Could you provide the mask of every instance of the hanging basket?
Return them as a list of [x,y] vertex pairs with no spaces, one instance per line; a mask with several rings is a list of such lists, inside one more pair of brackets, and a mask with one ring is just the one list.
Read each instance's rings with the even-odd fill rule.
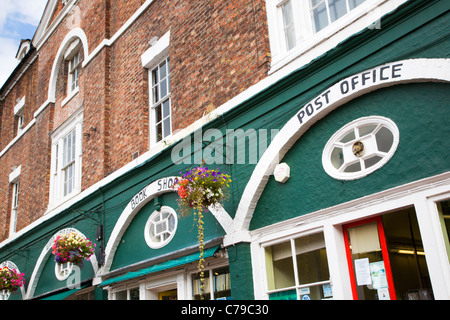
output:
[[188,170],[180,179],[176,179],[174,185],[180,198],[178,200],[182,215],[185,216],[192,212],[197,216],[198,242],[200,255],[199,256],[198,268],[200,275],[200,289],[201,299],[203,299],[205,285],[204,272],[204,259],[203,255],[204,249],[204,228],[203,213],[210,206],[221,204],[228,196],[228,188],[231,180],[229,175],[219,170],[208,169],[208,167],[203,166]]
[[55,263],[62,264],[70,262],[76,265],[82,265],[84,259],[89,260],[90,256],[94,255],[95,249],[94,250],[95,244],[88,239],[75,232],[70,232],[72,233],[58,235],[56,238],[52,247],[52,253],[55,258]]
[[17,290],[19,288],[24,285],[25,280],[24,279],[24,274],[17,271],[6,266],[2,268],[0,268],[0,291],[13,292]]
[[202,166],[187,170],[181,179],[176,178],[174,186],[177,190],[179,197],[180,197],[178,201],[183,215],[189,214],[192,210],[192,209],[197,210],[200,208],[205,211],[210,205],[222,204],[224,200],[228,197],[227,189],[231,180],[229,175],[219,170],[208,169],[208,167]]

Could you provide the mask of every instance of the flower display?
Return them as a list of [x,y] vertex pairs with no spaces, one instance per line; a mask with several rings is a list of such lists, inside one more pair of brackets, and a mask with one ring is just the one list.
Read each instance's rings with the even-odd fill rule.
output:
[[227,189],[231,180],[229,175],[219,170],[210,169],[203,165],[186,171],[186,173],[182,175],[181,179],[176,179],[174,185],[180,198],[178,200],[182,214],[185,215],[192,211],[197,215],[198,240],[200,253],[199,257],[198,268],[200,275],[200,283],[201,297],[203,300],[203,295],[205,286],[204,271],[203,272],[205,260],[203,256],[204,248],[204,232],[203,211],[206,211],[209,206],[220,204],[227,198]]
[[19,288],[24,285],[25,280],[24,279],[24,274],[20,273],[16,270],[5,266],[6,267],[0,268],[0,291],[4,291],[13,292],[17,290]]
[[72,233],[58,235],[56,238],[52,247],[52,253],[55,257],[55,261],[59,264],[70,262],[77,265],[81,265],[84,259],[89,260],[89,257],[94,254],[95,250],[94,248],[96,245],[86,238],[75,232],[70,232]]
[[183,174],[181,179],[176,179],[174,185],[177,189],[178,193],[180,197],[179,202],[183,212],[189,212],[191,208],[197,209],[201,208],[205,209],[212,205],[222,203],[226,196],[226,187],[228,187],[231,180],[229,175],[219,170],[209,169],[206,167],[203,166],[188,170],[185,174]]

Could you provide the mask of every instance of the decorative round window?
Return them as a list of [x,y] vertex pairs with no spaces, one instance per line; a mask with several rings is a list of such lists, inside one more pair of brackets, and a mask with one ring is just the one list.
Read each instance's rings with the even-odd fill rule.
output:
[[399,142],[399,131],[395,123],[389,119],[378,116],[371,116],[358,119],[348,124],[335,133],[327,143],[324,149],[322,157],[322,163],[325,170],[328,174],[334,178],[342,180],[352,180],[361,178],[373,172],[381,167],[392,157],[396,150]]
[[169,243],[175,234],[177,227],[177,214],[173,209],[169,207],[163,206],[160,211],[156,211],[152,213],[147,222],[145,228],[145,239],[148,246],[154,249],[157,249],[162,247]]
[[70,262],[65,262],[67,263],[58,264],[60,263],[55,263],[55,272],[56,278],[60,281],[66,280],[69,276],[71,273],[73,269],[73,264]]

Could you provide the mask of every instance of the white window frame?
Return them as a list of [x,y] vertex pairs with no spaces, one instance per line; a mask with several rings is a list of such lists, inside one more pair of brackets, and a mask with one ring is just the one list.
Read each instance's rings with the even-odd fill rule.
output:
[[[150,130],[151,134],[151,141],[155,144],[166,139],[166,138],[172,134],[172,114],[170,80],[170,58],[166,57],[156,66],[150,71],[150,120],[151,126]],[[161,77],[161,71],[162,67],[168,69],[168,73],[163,77]],[[167,94],[161,97],[161,89],[164,85],[166,88]],[[169,110],[167,114],[165,114],[164,109],[167,102]],[[155,84],[154,74],[157,74],[157,80]],[[158,127],[161,126],[161,135],[160,137]],[[168,133],[165,134],[167,125],[169,126]]]
[[82,44],[81,40],[78,37],[76,40],[72,41],[66,50],[64,54],[64,59],[67,63],[67,95],[65,99],[61,103],[62,107],[68,103],[79,91],[80,87],[79,88],[80,72],[82,67],[82,63],[80,55]]
[[[214,275],[213,271],[219,269],[229,266],[228,262],[221,262],[216,264],[208,266],[204,269],[205,277],[208,273],[208,281],[205,285],[205,295],[210,294],[210,300],[216,300],[215,294],[215,290]],[[194,286],[194,276],[198,273],[197,269],[196,272],[189,272],[187,279],[187,299],[194,300],[194,295],[195,291]],[[232,294],[232,290],[231,281],[230,279],[230,289]]]
[[19,203],[20,187],[20,181],[16,181],[18,182],[13,183],[12,200],[12,206],[10,222],[10,235],[16,233],[17,219],[18,207]]
[[18,136],[22,133],[24,126],[24,111],[25,99],[25,95],[23,98],[19,99],[17,99],[17,103],[15,107],[14,108],[14,114],[17,118],[18,121],[16,122],[18,123],[17,128],[17,136]]
[[[291,235],[287,237],[278,238],[274,240],[265,243],[261,245],[262,250],[261,251],[264,256],[266,255],[266,248],[276,245],[284,243],[289,243],[292,251],[291,254],[293,264],[294,276],[295,283],[294,286],[277,289],[269,290],[269,286],[267,278],[267,262],[265,262],[263,268],[265,292],[265,296],[268,298],[270,294],[292,290],[296,290],[296,294],[297,300],[300,300],[301,291],[303,288],[307,288],[322,285],[329,285],[332,287],[331,273],[331,269],[330,262],[328,256],[328,249],[325,237],[325,233],[323,228],[316,228],[318,229],[313,229],[303,232]],[[298,271],[296,257],[295,240],[316,234],[322,234],[324,238],[324,247],[327,251],[327,260],[328,268],[330,275],[330,279],[314,283],[299,283]],[[330,299],[334,299],[331,297],[330,298],[326,298],[323,300]]]
[[14,169],[9,176],[9,180],[12,185],[12,198],[11,213],[10,222],[9,235],[10,237],[14,234],[16,233],[17,221],[17,216],[19,203],[20,189],[20,182],[21,166],[19,166]]
[[[56,205],[73,197],[81,191],[82,137],[82,128],[83,116],[82,109],[80,109],[62,124],[52,135],[52,148],[51,171],[50,194],[50,205]],[[64,160],[64,139],[75,130],[75,145],[73,162],[63,164]],[[73,169],[73,187],[70,193],[64,193],[64,181],[65,170],[69,164],[74,166]]]
[[[160,211],[154,211],[150,216],[145,226],[144,231],[144,237],[147,244],[150,248],[154,249],[158,249],[163,247],[169,243],[172,239],[176,233],[177,229],[178,220],[176,211],[170,207],[162,206]],[[156,219],[157,221],[156,223],[166,224],[167,230],[163,233],[169,236],[161,242],[155,242],[150,235],[150,228],[154,228]],[[168,219],[161,220],[163,212],[168,214],[175,219],[174,220],[173,230],[169,230],[168,221]],[[158,236],[163,236],[162,232]]]
[[[381,27],[379,23],[381,17],[390,12],[396,8],[407,0],[367,0],[324,28],[317,32],[314,32],[314,24],[311,12],[310,0],[266,0],[270,47],[271,48],[272,64],[270,74],[286,65],[294,60],[298,60],[298,64],[292,67],[297,68],[303,66],[334,47],[349,37],[365,28],[378,29]],[[286,45],[284,30],[284,23],[282,11],[283,6],[290,1],[292,5],[296,47],[289,49]]]
[[382,214],[386,214],[408,207],[414,207],[418,222],[434,296],[436,300],[447,299],[450,295],[450,263],[439,214],[436,203],[450,198],[450,173],[446,172],[442,174],[399,186],[331,207],[323,209],[252,231],[252,238],[256,240],[251,243],[253,280],[255,299],[259,300],[268,299],[267,290],[268,286],[267,281],[264,248],[268,246],[282,242],[291,237],[296,237],[323,230],[334,299],[341,300],[353,299],[343,234],[342,225]]
[[[157,135],[158,135],[156,128],[157,122],[158,124],[155,108],[159,105],[153,103],[153,88],[152,72],[160,63],[169,58],[170,35],[170,31],[169,31],[160,38],[153,38],[150,42],[151,46],[141,57],[142,66],[148,70],[149,94],[149,120],[150,148],[157,148],[161,144],[168,140],[173,135],[172,120],[172,112],[171,99],[170,102],[170,134],[159,140]],[[169,71],[169,78],[170,76],[170,69]]]
[[68,66],[68,83],[69,87],[68,92],[70,93],[74,92],[79,89],[79,75],[81,67],[80,54],[78,51],[69,61]]
[[[377,116],[370,116],[357,119],[347,124],[337,131],[329,140],[325,146],[322,156],[322,165],[327,174],[336,179],[341,180],[352,180],[362,178],[377,170],[387,163],[392,157],[398,148],[400,134],[398,128],[394,122],[388,118]],[[392,135],[392,144],[387,151],[380,150],[380,146],[376,138],[377,134],[383,129],[388,130]],[[336,168],[331,161],[333,151],[337,149],[341,149],[342,164],[340,168]],[[365,150],[356,156],[353,146],[357,143],[361,143]],[[345,169],[353,165],[360,165],[360,170],[345,172]],[[361,133],[361,128],[376,127],[369,133]],[[377,163],[366,165],[367,161],[376,157],[380,158]],[[352,137],[344,141],[350,134]]]

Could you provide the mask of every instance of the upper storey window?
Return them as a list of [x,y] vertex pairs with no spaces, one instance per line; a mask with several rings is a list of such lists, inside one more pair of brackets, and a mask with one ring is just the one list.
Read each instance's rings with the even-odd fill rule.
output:
[[365,28],[380,28],[379,22],[382,16],[393,10],[407,0],[284,0],[266,0],[270,42],[272,57],[272,69],[278,69],[302,55],[305,64],[323,54],[354,34]]
[[169,50],[170,40],[170,30],[160,38],[156,38],[152,39],[150,48],[145,51],[141,57],[143,67],[148,69],[149,81],[150,129],[150,144],[154,145],[162,141],[172,134],[172,119],[170,68]]
[[79,88],[79,82],[80,64],[81,66],[80,59],[80,55],[78,51],[69,62],[69,92],[72,92]]
[[313,19],[314,27],[314,31],[317,32],[321,30],[330,24],[342,17],[355,8],[367,0],[311,0],[311,14]]
[[82,136],[82,122],[83,116],[82,109],[72,116],[52,134],[52,156],[51,173],[52,177],[50,187],[51,203],[56,205],[81,191],[81,184]]
[[152,106],[151,106],[153,117],[154,141],[159,142],[171,134],[171,114],[170,81],[170,62],[169,58],[166,58],[156,67],[152,71],[152,89],[151,93],[152,99]]

